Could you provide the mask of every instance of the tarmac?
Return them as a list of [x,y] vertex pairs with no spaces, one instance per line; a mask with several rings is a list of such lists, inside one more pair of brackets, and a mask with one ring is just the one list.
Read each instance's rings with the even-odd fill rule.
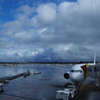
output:
[[[0,100],[56,100],[56,91],[62,89],[63,89],[64,84],[65,84],[72,81],[64,79],[63,74],[70,69],[72,65],[54,65],[36,64],[25,64],[15,67],[8,67],[0,66],[1,70],[0,71],[2,72],[0,72],[2,76],[0,77],[4,77],[9,75],[9,72],[11,76],[18,75],[18,74],[26,72],[28,70],[30,70],[31,74],[31,75],[23,77],[23,76],[17,78],[10,81],[10,83],[4,84],[3,88],[4,90],[4,92],[0,93]],[[83,83],[84,85],[85,86],[81,87],[79,95],[74,99],[72,100],[99,100],[100,96],[100,89],[95,86],[95,81],[90,78],[89,78]]]

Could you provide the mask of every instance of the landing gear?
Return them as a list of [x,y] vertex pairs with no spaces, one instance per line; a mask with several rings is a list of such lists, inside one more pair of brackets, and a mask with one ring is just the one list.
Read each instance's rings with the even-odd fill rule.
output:
[[79,83],[74,83],[74,84],[76,87],[79,86]]
[[65,88],[69,85],[73,85],[70,83],[66,83],[64,86]]
[[77,95],[77,91],[74,92],[74,97],[78,96]]
[[68,99],[69,100],[71,100],[71,94],[69,94]]
[[4,92],[3,87],[0,86],[0,92]]

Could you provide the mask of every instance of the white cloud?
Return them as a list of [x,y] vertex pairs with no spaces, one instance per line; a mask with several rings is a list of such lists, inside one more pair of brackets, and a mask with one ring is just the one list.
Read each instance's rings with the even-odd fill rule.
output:
[[[0,54],[1,56],[0,57],[1,61],[4,61],[5,59],[4,55],[6,55],[6,61],[20,61],[18,62],[23,61],[27,61],[25,60],[31,61],[35,58],[33,57],[36,56],[38,54],[43,52],[43,49],[39,48],[39,50],[37,47],[37,50],[33,49],[35,50],[30,50],[26,48],[27,49],[21,49],[17,48],[19,49],[15,48],[17,49],[8,49],[1,51],[3,50],[0,50]],[[19,60],[19,58],[20,58],[20,59]]]
[[38,16],[37,14],[38,20],[40,20],[42,22],[46,23],[50,22],[49,23],[54,21],[56,17],[56,5],[54,3],[51,3],[47,4],[42,4],[38,6],[37,10]]
[[33,7],[28,6],[30,5],[23,5],[25,6],[20,6],[22,7],[18,8],[16,12],[18,13],[22,13],[27,15],[30,16],[35,10],[35,8]]
[[69,17],[72,12],[72,14],[75,13],[75,9],[76,10],[78,6],[77,3],[71,2],[72,3],[68,2],[62,2],[64,3],[60,3],[59,7],[58,5],[58,10],[61,15],[60,16],[62,15],[63,17],[63,15],[68,16],[69,14]]
[[[63,2],[58,5],[54,3],[41,4],[36,7],[31,6],[27,5],[24,5],[18,8],[15,12],[15,20],[13,21],[5,22],[2,26],[3,30],[2,31],[2,36],[0,40],[0,47],[4,49],[5,49],[3,55],[6,55],[7,57],[11,56],[11,59],[15,59],[17,60],[20,58],[25,60],[29,59],[27,58],[34,60],[32,61],[45,60],[54,60],[54,61],[58,60],[62,60],[66,61],[69,60],[73,60],[75,56],[78,60],[85,59],[92,59],[90,58],[92,54],[88,52],[93,52],[93,50],[95,50],[100,51],[100,38],[99,40],[100,34],[100,14],[99,10],[100,6],[99,7],[100,1],[98,0],[79,0],[76,2]],[[6,48],[12,48],[7,51]],[[17,51],[16,48],[20,48]],[[89,54],[87,58],[87,56],[87,53]],[[82,56],[85,55],[86,55],[86,56]]]

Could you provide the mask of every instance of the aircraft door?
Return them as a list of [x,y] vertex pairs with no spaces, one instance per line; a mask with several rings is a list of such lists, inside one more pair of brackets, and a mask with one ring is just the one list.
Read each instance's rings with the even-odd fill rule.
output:
[[82,68],[84,73],[84,77],[88,77],[86,65],[84,65],[80,67]]

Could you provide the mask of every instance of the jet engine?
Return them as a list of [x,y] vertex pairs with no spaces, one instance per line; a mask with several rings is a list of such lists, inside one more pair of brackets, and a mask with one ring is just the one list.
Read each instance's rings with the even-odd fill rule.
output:
[[69,79],[69,73],[65,73],[64,76],[65,79]]

